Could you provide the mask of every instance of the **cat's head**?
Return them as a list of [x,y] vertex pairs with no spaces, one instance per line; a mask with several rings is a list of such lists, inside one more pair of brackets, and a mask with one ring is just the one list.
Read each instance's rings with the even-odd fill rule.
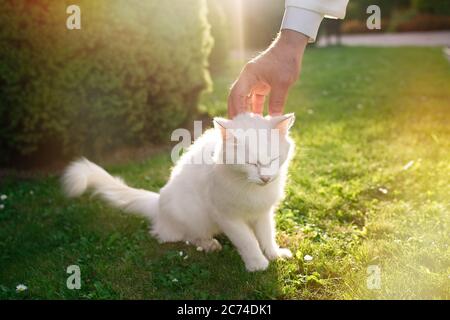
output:
[[222,146],[218,151],[216,161],[223,163],[231,170],[252,183],[262,185],[266,185],[277,178],[284,164],[288,161],[291,149],[293,148],[293,142],[289,137],[289,130],[293,124],[295,119],[294,114],[289,114],[271,117],[269,116],[263,117],[259,115],[251,113],[245,113],[237,116],[231,120],[220,118],[215,118],[214,123],[215,129],[219,131],[222,138]]

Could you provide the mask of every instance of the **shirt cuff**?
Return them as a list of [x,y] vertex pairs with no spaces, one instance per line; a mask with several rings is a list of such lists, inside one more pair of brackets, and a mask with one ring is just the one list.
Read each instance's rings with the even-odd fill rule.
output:
[[309,37],[309,42],[314,42],[316,38],[320,24],[323,19],[323,15],[319,13],[305,9],[297,7],[287,6],[285,11],[281,26],[281,30],[286,29],[294,30],[303,34]]

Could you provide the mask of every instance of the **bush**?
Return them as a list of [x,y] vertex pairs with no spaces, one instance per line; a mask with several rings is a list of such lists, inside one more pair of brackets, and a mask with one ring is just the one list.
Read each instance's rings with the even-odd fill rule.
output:
[[363,33],[368,31],[368,29],[365,22],[360,20],[352,19],[347,20],[343,21],[342,28],[342,32],[345,33]]
[[404,32],[417,31],[422,31],[443,30],[450,30],[450,16],[439,16],[428,14],[419,14],[410,20],[399,23],[396,27],[396,31]]
[[357,1],[349,1],[346,12],[346,19],[354,19],[362,21],[366,21],[368,15],[366,12],[368,6],[373,5],[378,5],[381,10],[381,14],[383,19],[389,19],[396,11],[400,10],[404,10],[410,6],[410,0],[359,0]]
[[228,61],[228,57],[230,49],[229,36],[229,29],[228,22],[226,17],[225,12],[220,1],[222,0],[208,0],[208,20],[211,26],[211,34],[214,40],[214,44],[209,57],[209,70],[213,73],[218,73],[222,71],[226,68]]
[[[44,0],[9,0],[0,4],[0,162],[4,163],[19,155],[35,155],[51,146],[57,154],[68,154],[81,153],[92,155],[125,145],[166,140],[170,131],[181,124],[191,114],[196,112],[199,95],[209,84],[209,77],[206,70],[211,41],[206,15],[206,4],[204,0],[172,0],[168,2],[156,0],[141,1],[135,0],[95,0],[62,1]],[[66,28],[67,6],[74,3],[81,7],[81,30],[70,30]]]
[[343,20],[342,25],[342,33],[377,33],[385,31],[386,26],[389,24],[389,21],[382,19],[381,22],[381,28],[380,30],[374,29],[368,29],[365,21],[358,20],[354,19],[350,19],[346,20]]
[[433,14],[442,16],[446,15],[450,15],[450,4],[448,0],[413,0],[413,5],[420,13]]

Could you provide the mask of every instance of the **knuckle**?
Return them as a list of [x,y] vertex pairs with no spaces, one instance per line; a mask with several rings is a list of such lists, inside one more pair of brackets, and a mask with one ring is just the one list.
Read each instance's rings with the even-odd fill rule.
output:
[[246,73],[254,73],[257,67],[256,62],[252,61],[249,61],[244,67],[243,72]]
[[295,77],[294,77],[290,74],[288,74],[284,73],[286,74],[281,74],[278,80],[278,83],[283,87],[288,87],[292,85],[295,81]]
[[234,83],[230,90],[230,95],[228,96],[232,99],[233,99],[240,96],[239,92],[240,92],[239,86],[236,82],[235,85]]
[[241,99],[246,97],[247,95],[247,93],[245,91],[245,87],[241,81],[240,80],[242,79],[240,79],[234,83],[230,89],[230,92],[229,97],[233,99]]
[[236,83],[234,83],[230,88],[229,92],[229,96],[233,96],[235,94],[236,90]]

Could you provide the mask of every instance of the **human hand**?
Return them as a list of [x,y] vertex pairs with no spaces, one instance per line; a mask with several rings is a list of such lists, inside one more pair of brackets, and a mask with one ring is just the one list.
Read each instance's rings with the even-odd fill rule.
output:
[[269,114],[274,116],[283,114],[284,106],[290,86],[296,81],[299,75],[303,53],[308,41],[308,37],[296,31],[285,29],[280,32],[280,34],[268,49],[255,58],[248,62],[242,70],[238,78],[232,86],[228,99],[228,115],[230,119],[240,113],[251,111],[258,114],[263,114],[264,104],[266,96],[270,94],[269,103]]

